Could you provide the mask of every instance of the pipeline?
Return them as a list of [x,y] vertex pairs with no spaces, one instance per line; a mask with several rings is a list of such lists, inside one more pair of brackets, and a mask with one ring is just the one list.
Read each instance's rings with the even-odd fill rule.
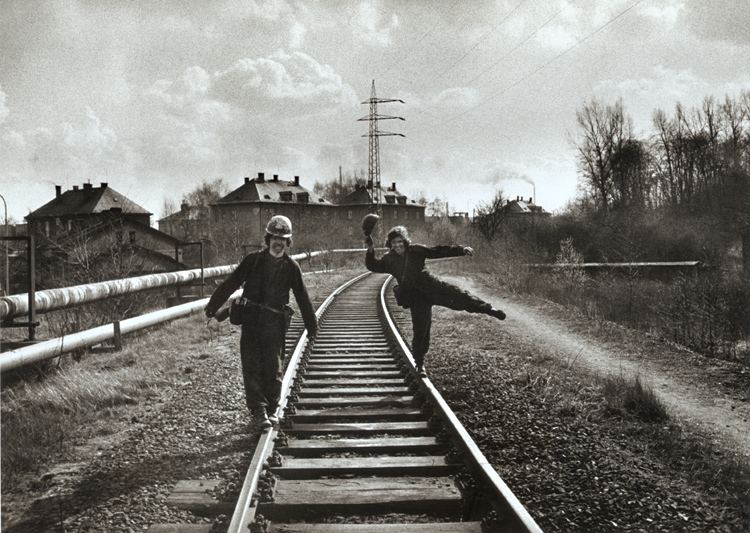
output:
[[[35,313],[43,313],[126,294],[130,294],[151,289],[188,283],[200,280],[201,268],[181,271],[140,276],[61,288],[44,290],[35,292]],[[0,322],[28,314],[28,293],[0,297]],[[237,264],[205,268],[202,277],[209,278],[228,275],[236,268]],[[291,256],[295,260],[309,259],[327,253],[326,251],[317,251],[296,254]],[[334,252],[351,252],[364,250],[347,249]]]

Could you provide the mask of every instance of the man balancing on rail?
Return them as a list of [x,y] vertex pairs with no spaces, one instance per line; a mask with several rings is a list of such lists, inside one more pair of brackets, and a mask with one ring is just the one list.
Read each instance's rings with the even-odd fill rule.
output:
[[309,336],[313,337],[317,330],[317,320],[303,280],[299,265],[287,254],[292,241],[292,224],[288,217],[277,215],[271,218],[265,229],[265,246],[262,250],[248,254],[233,272],[214,292],[205,308],[206,317],[214,317],[220,307],[234,291],[243,286],[242,297],[232,305],[230,319],[233,324],[241,324],[240,352],[247,406],[252,414],[255,426],[263,430],[279,422],[276,411],[280,397],[285,334],[293,312],[289,305],[289,290],[293,291]]
[[387,235],[386,246],[390,250],[380,259],[376,258],[372,239],[369,234],[377,219],[372,215],[368,215],[363,222],[366,238],[367,252],[364,260],[369,271],[392,274],[399,283],[394,289],[397,302],[400,306],[411,310],[413,330],[412,350],[417,370],[421,376],[426,376],[424,360],[429,348],[432,306],[437,305],[456,310],[464,310],[470,313],[483,313],[501,320],[505,319],[505,313],[477,297],[453,285],[435,278],[425,268],[425,259],[464,256],[473,256],[473,248],[455,245],[430,247],[410,242],[407,228],[403,226],[394,226]]

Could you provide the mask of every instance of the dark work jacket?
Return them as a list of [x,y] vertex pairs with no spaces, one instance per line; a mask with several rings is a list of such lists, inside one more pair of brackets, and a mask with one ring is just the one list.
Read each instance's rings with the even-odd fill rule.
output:
[[425,267],[425,259],[464,256],[464,247],[456,245],[452,246],[437,246],[429,247],[418,244],[411,244],[406,246],[405,254],[399,255],[391,249],[380,259],[376,259],[374,250],[366,252],[365,262],[367,269],[373,272],[388,273],[393,275],[399,283],[399,290],[401,294],[399,304],[403,305],[416,296],[413,292],[420,292],[429,293],[441,282],[431,275]]
[[265,271],[265,267],[274,259],[267,248],[247,255],[227,279],[215,290],[206,307],[211,314],[215,313],[234,291],[243,286],[242,297],[261,304],[281,310],[283,306],[289,303],[289,290],[292,290],[301,312],[306,329],[311,333],[315,332],[317,328],[317,320],[308,294],[302,279],[301,271],[297,262],[285,254],[281,259],[282,263],[280,270],[274,277],[274,283],[268,283],[271,273]]

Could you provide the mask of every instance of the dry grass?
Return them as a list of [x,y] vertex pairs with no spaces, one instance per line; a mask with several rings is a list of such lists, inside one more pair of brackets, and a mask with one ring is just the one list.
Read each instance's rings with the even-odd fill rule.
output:
[[638,376],[633,379],[629,379],[623,376],[608,376],[603,379],[602,394],[608,410],[613,413],[619,413],[626,410],[640,420],[646,422],[665,422],[669,417],[667,410],[663,403],[654,392],[652,388],[643,384]]
[[[75,358],[65,355],[56,367],[48,366],[47,374],[34,376],[5,387],[2,393],[2,484],[13,483],[21,474],[31,471],[53,458],[63,456],[75,429],[89,422],[113,416],[124,406],[135,404],[152,394],[158,394],[159,387],[186,372],[185,361],[205,350],[217,335],[226,334],[227,329],[207,327],[205,318],[200,313],[123,338],[124,348],[119,352],[92,351]],[[343,271],[330,274],[304,276],[311,297],[314,301],[328,294],[334,288],[354,275],[354,271]]]

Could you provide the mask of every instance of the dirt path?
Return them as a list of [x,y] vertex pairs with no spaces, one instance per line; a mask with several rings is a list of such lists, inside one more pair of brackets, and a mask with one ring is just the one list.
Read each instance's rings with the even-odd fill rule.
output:
[[667,406],[673,416],[698,425],[731,450],[741,454],[750,462],[750,390],[737,390],[726,381],[728,374],[740,374],[739,385],[746,383],[749,372],[730,363],[720,362],[709,369],[701,366],[690,368],[693,359],[703,357],[671,347],[665,343],[644,342],[638,332],[630,331],[614,340],[606,337],[606,333],[596,334],[575,332],[583,319],[563,316],[558,312],[506,297],[468,278],[456,276],[442,276],[452,282],[478,295],[505,311],[508,317],[503,324],[510,333],[523,337],[553,355],[572,364],[579,364],[597,373],[638,377],[654,389]]

